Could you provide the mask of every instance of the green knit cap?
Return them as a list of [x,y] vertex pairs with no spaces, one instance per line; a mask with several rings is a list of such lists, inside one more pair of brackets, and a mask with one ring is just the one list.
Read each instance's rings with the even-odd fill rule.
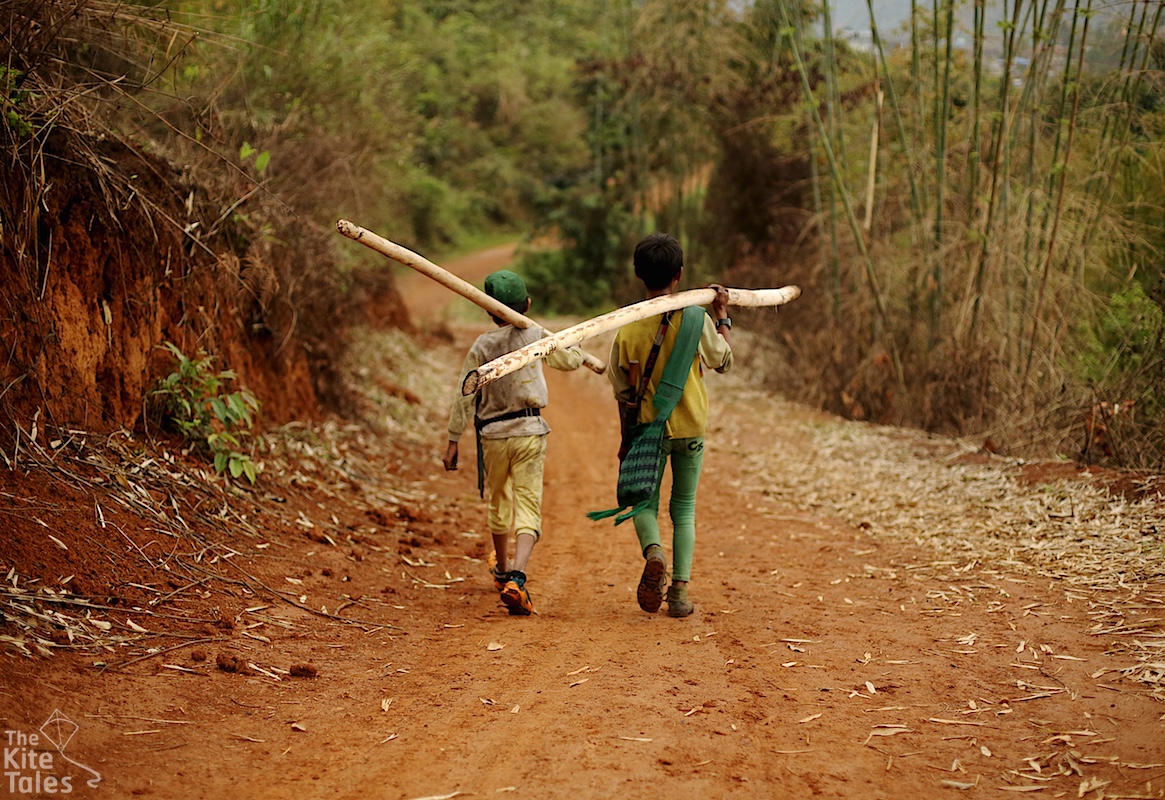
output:
[[520,276],[509,270],[500,270],[490,274],[485,280],[484,287],[486,294],[504,304],[511,307],[523,305],[528,297],[526,285]]

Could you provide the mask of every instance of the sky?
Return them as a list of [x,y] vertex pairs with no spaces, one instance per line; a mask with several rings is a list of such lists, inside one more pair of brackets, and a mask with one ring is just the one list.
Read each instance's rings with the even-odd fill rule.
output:
[[[911,0],[874,0],[873,6],[880,33],[884,39],[889,41],[902,39],[901,33],[910,16]],[[831,0],[830,6],[834,30],[843,29],[869,31],[869,11],[865,0]],[[989,38],[998,31],[997,22],[1001,18],[1003,7],[1001,0],[987,0],[987,34]],[[964,36],[969,42],[972,14],[970,3],[961,3],[956,11],[956,18],[960,20]],[[933,0],[915,0],[926,11],[933,9]],[[957,36],[954,43],[959,44]]]

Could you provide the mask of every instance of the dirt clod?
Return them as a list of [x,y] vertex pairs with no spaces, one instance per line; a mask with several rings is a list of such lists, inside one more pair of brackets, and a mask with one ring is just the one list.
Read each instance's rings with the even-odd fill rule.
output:
[[235,655],[220,652],[216,657],[216,662],[218,669],[225,672],[246,675],[253,674],[253,671],[247,666],[246,662]]

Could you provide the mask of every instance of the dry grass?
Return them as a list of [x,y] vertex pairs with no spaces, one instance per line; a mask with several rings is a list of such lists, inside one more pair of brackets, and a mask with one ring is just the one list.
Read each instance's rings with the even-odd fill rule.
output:
[[[391,519],[399,509],[424,509],[433,498],[425,482],[404,480],[393,467],[403,458],[415,458],[418,445],[435,453],[462,353],[438,342],[422,349],[397,331],[362,332],[360,354],[345,365],[368,424],[353,424],[334,419],[317,424],[293,423],[265,434],[258,447],[263,472],[255,489],[234,486],[197,461],[170,450],[164,442],[147,442],[124,430],[106,436],[24,422],[19,447],[0,451],[0,469],[32,470],[87,495],[101,528],[117,526],[106,521],[102,507],[126,510],[147,521],[152,539],[165,542],[164,550],[143,551],[124,531],[115,569],[133,566],[150,576],[142,585],[174,579],[190,582],[174,592],[158,592],[142,606],[110,608],[100,597],[76,593],[67,577],[52,586],[6,565],[0,572],[0,610],[9,622],[0,644],[25,656],[49,656],[60,650],[79,649],[100,653],[112,664],[126,666],[150,655],[220,639],[203,628],[223,622],[169,607],[173,598],[196,593],[212,582],[244,587],[251,595],[288,603],[338,624],[365,625],[337,609],[330,613],[308,607],[227,564],[232,555],[303,533],[329,547],[378,549],[375,540],[320,513],[311,521],[269,498],[292,487],[332,498],[342,493],[348,502]],[[61,504],[43,508],[32,499],[0,491],[4,515],[39,522],[36,515],[59,509]],[[265,498],[262,522],[254,516],[257,492]],[[416,399],[410,402],[385,387],[405,388]],[[247,623],[260,616],[248,610]],[[67,547],[50,541],[44,547]],[[146,655],[126,658],[145,649]]]
[[[812,412],[736,377],[713,386],[717,420],[711,436],[741,461],[745,476],[740,487],[825,518],[834,518],[881,539],[891,539],[919,547],[933,556],[900,567],[922,577],[946,579],[959,586],[980,581],[1046,581],[1070,601],[1085,603],[1096,634],[1127,634],[1127,647],[1134,660],[1128,673],[1165,693],[1165,477],[1144,478],[1140,500],[1110,493],[1100,481],[1091,479],[1027,481],[1024,460],[989,456],[963,441],[910,430],[847,421]],[[757,342],[737,333],[739,356],[747,361]]]

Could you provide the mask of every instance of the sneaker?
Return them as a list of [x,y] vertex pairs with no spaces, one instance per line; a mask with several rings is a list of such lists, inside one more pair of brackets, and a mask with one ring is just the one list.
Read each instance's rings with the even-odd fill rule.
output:
[[687,589],[687,585],[679,586],[672,584],[667,590],[668,615],[675,618],[684,617],[692,614],[694,610],[694,606],[688,598]]
[[637,600],[641,609],[649,613],[654,613],[659,609],[663,600],[663,594],[666,581],[666,561],[661,547],[652,545],[648,547],[645,564],[637,589]]
[[509,573],[497,571],[497,557],[495,552],[491,552],[488,558],[488,571],[493,580],[496,590],[500,592],[504,589],[509,579]]
[[510,615],[529,616],[534,610],[528,590],[525,587],[525,574],[516,570],[508,574],[508,580],[501,591],[501,600],[506,605]]

